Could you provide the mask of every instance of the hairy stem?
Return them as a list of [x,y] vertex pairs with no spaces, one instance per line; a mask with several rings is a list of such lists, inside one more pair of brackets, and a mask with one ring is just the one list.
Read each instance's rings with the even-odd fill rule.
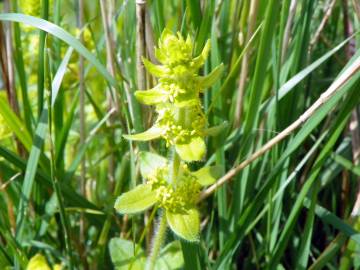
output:
[[153,244],[151,253],[149,258],[148,259],[147,270],[151,270],[155,269],[155,266],[156,260],[159,255],[161,247],[164,241],[166,230],[167,229],[166,212],[164,211],[165,212],[161,215],[156,233],[153,238]]
[[[152,270],[154,269],[156,260],[159,255],[161,247],[164,241],[167,225],[166,217],[166,213],[165,210],[161,216],[160,215],[160,220],[156,231],[153,237],[152,242],[152,248],[151,253],[148,259],[147,270]],[[172,149],[173,154],[171,168],[171,182],[175,185],[178,173],[178,172],[181,161],[177,153],[176,152],[175,148]]]

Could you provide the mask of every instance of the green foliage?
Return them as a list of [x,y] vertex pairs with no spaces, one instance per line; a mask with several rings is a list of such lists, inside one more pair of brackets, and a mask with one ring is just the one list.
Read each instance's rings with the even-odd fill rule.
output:
[[[162,34],[155,52],[156,57],[164,66],[156,66],[145,59],[144,63],[150,73],[156,74],[160,77],[158,85],[153,90],[136,91],[135,95],[140,102],[149,105],[156,105],[156,110],[159,116],[153,127],[143,133],[132,135],[125,135],[125,139],[147,141],[161,136],[165,139],[167,146],[174,145],[176,153],[172,165],[161,157],[150,153],[141,153],[139,161],[142,175],[148,182],[144,185],[139,185],[130,191],[125,193],[118,198],[115,204],[115,209],[121,214],[131,214],[145,210],[157,202],[160,208],[164,208],[167,221],[172,231],[179,236],[188,241],[198,241],[200,226],[200,218],[195,206],[200,190],[201,184],[206,185],[215,182],[215,170],[204,168],[194,174],[189,171],[186,165],[177,160],[177,154],[183,161],[194,161],[201,160],[205,155],[206,147],[203,135],[206,119],[202,111],[199,96],[203,86],[209,86],[216,81],[221,73],[222,67],[215,69],[213,73],[206,77],[199,77],[195,75],[204,63],[208,55],[210,46],[208,41],[201,54],[194,58],[192,57],[193,49],[193,44],[189,35],[185,41],[179,32],[176,37],[166,28]],[[158,256],[155,250],[154,257]],[[159,240],[164,236],[159,235]],[[150,258],[150,263],[155,258]]]
[[[109,249],[112,262],[114,265],[116,270],[120,270],[122,269],[126,270],[130,269],[135,270],[141,270],[145,269],[146,265],[146,258],[143,250],[138,246],[134,246],[132,242],[130,241],[119,238],[112,238],[109,242]],[[158,260],[156,263],[156,269],[161,270],[173,270],[180,269],[183,264],[183,259],[180,245],[179,241],[173,241],[167,245],[162,249]]]
[[148,152],[140,152],[139,157],[140,171],[144,179],[146,179],[146,184],[141,184],[118,197],[114,206],[117,211],[122,214],[132,214],[144,211],[155,204],[159,207],[164,208],[169,226],[174,233],[188,241],[197,241],[199,237],[200,221],[198,211],[194,208],[200,191],[201,186],[206,186],[214,183],[222,174],[222,168],[218,166],[207,166],[193,172],[189,171],[188,166],[180,162],[175,182],[172,182],[172,176],[171,172],[172,168],[169,164],[166,159],[156,154]]
[[172,212],[167,213],[167,221],[169,225],[169,226],[174,233],[188,241],[192,242],[195,241],[199,241],[200,220],[198,211],[195,209],[190,208],[185,214],[179,213],[170,213]]
[[132,190],[122,195],[116,200],[114,208],[120,213],[125,214],[132,214],[136,213],[141,212],[151,207],[157,200],[156,196],[156,192],[152,189],[151,185],[139,185]]
[[[0,269],[231,269],[360,269],[359,210],[359,90],[360,74],[356,68],[328,101],[318,100],[327,89],[360,63],[360,9],[356,0],[291,1],[188,0],[178,1],[147,0],[145,6],[138,1],[13,0],[0,2]],[[233,169],[299,118],[315,102],[321,105],[297,129],[262,153],[246,167],[235,173]],[[224,185],[216,185],[219,179],[227,181]],[[143,21],[143,27],[135,27]]]

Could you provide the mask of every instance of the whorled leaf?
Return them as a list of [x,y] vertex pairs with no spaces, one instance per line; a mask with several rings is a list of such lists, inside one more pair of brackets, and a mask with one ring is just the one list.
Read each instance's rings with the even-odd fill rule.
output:
[[210,44],[210,40],[208,40],[205,45],[200,55],[194,58],[193,60],[193,64],[196,69],[201,67],[205,62],[209,54],[211,45]]
[[158,77],[163,77],[167,75],[168,74],[168,70],[165,66],[161,65],[156,65],[151,62],[145,58],[142,58],[143,63],[147,71],[153,75],[153,76]]
[[174,100],[174,105],[178,108],[190,107],[195,106],[200,103],[197,97],[192,97],[194,98],[190,98],[184,99],[178,98]]
[[135,134],[131,134],[123,135],[124,138],[129,140],[142,141],[147,141],[155,139],[159,137],[160,137],[161,133],[162,133],[162,129],[156,126],[154,126],[149,129],[141,133]]
[[162,103],[168,101],[169,96],[167,92],[157,87],[154,88],[149,90],[139,90],[135,92],[135,96],[138,101],[143,104],[150,105],[154,105],[160,103]]
[[189,142],[190,143],[180,144],[176,144],[175,147],[176,151],[179,155],[181,159],[188,162],[193,161],[198,161],[203,159],[205,155],[206,151],[206,147],[205,142],[203,138],[199,136],[195,137],[192,137]]
[[211,73],[206,76],[202,77],[199,78],[200,84],[202,89],[204,90],[212,86],[220,77],[224,69],[224,65],[222,64],[221,64],[215,68]]
[[215,165],[217,166],[207,166],[202,168],[197,171],[190,173],[193,175],[197,178],[198,183],[199,183],[203,186],[207,186],[212,184],[216,182],[216,180],[222,176],[223,171],[223,167],[221,166]]
[[151,185],[142,184],[137,186],[133,189],[123,194],[117,198],[114,208],[121,214],[133,214],[141,212],[145,210],[154,205],[157,200],[155,191],[152,190]]
[[150,175],[158,168],[167,166],[168,163],[167,159],[159,155],[149,152],[140,152],[139,156],[140,170],[142,176],[146,178],[149,174]]
[[172,213],[168,211],[166,213],[167,221],[169,226],[174,233],[180,237],[188,241],[192,242],[199,241],[200,223],[200,218],[197,209],[193,208],[183,213]]

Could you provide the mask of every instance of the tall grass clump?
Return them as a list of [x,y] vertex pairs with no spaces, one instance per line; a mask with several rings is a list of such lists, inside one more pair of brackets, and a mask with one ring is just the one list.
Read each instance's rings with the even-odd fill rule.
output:
[[271,0],[267,1],[215,0],[173,1],[149,0],[120,1],[48,0],[37,1],[3,0],[0,6],[0,269],[318,269],[359,269],[360,231],[360,131],[359,122],[360,52],[359,48],[360,6],[356,0]]

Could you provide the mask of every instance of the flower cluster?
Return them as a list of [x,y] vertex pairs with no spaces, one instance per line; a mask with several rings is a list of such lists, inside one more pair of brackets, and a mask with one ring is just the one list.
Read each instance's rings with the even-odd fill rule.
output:
[[136,91],[135,96],[142,103],[148,105],[154,105],[158,116],[153,126],[143,133],[123,136],[130,140],[147,141],[161,137],[166,141],[166,145],[174,147],[181,161],[170,165],[167,159],[149,152],[142,152],[139,159],[141,173],[146,182],[123,194],[116,200],[115,207],[119,213],[134,214],[145,210],[154,205],[163,208],[169,227],[178,235],[189,241],[197,241],[199,236],[200,224],[199,214],[195,206],[200,192],[201,187],[212,184],[220,175],[222,170],[216,166],[203,168],[194,172],[190,171],[184,162],[196,161],[204,158],[206,147],[204,139],[206,135],[216,135],[225,126],[207,128],[207,122],[200,99],[200,94],[217,80],[222,72],[223,66],[221,65],[216,68],[207,76],[198,76],[199,69],[204,65],[211,45],[208,41],[200,55],[193,57],[193,44],[189,36],[185,40],[180,34],[174,35],[168,30],[164,30],[159,41],[159,46],[155,50],[155,56],[162,65],[156,65],[143,58],[144,65],[151,74],[159,78],[159,82],[153,89]]
[[[139,157],[140,169],[143,178],[146,179],[146,183],[138,185],[133,189],[121,195],[116,201],[115,208],[119,213],[126,214],[133,214],[141,212],[154,205],[163,208],[170,228],[178,235],[190,241],[196,241],[199,233],[199,215],[195,206],[201,187],[213,184],[221,174],[221,168],[217,166],[205,167],[197,171],[193,172],[189,170],[186,164],[181,163],[176,177],[176,181],[172,181],[171,168],[166,159],[156,154],[148,152],[141,152]],[[183,225],[186,224],[185,231]]]
[[[42,2],[38,0],[21,0],[20,3],[21,8],[23,13],[29,15],[37,17],[39,17],[41,13],[41,4]],[[53,0],[49,0],[48,6],[49,8],[49,13],[52,14],[52,10],[53,4],[54,3]]]
[[146,178],[148,179],[147,184],[151,185],[152,190],[155,191],[156,198],[160,206],[169,211],[173,213],[186,212],[187,209],[194,207],[197,198],[200,191],[201,186],[194,175],[192,175],[185,164],[183,164],[181,174],[178,181],[174,184],[170,184],[168,181],[169,177],[169,167],[159,167],[150,175]]
[[199,96],[203,91],[214,83],[219,77],[222,71],[223,66],[221,65],[214,69],[214,71],[207,76],[200,76],[197,74],[199,70],[204,64],[209,52],[211,43],[207,42],[201,54],[197,57],[193,57],[193,45],[189,35],[186,40],[180,34],[174,35],[168,30],[164,30],[159,42],[159,47],[155,49],[155,54],[158,60],[162,65],[156,65],[143,58],[144,65],[150,73],[159,78],[159,82],[153,89],[147,90],[139,90],[135,92],[136,98],[142,103],[148,105],[155,105],[155,109],[158,114],[158,117],[152,128],[142,133],[124,136],[128,139],[146,141],[161,137],[166,141],[167,146],[174,146],[181,159],[187,161],[201,160],[204,156],[206,151],[206,146],[204,140],[207,122],[204,114]]

